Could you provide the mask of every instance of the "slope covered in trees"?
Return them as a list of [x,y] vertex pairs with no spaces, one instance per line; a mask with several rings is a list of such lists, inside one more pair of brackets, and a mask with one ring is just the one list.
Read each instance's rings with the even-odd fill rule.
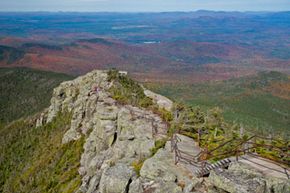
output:
[[284,74],[276,72],[264,72],[257,75],[223,81],[203,83],[193,84],[147,84],[147,86],[154,91],[177,101],[181,101],[189,105],[195,106],[199,106],[203,109],[210,109],[217,106],[223,111],[223,115],[227,121],[234,122],[242,125],[246,128],[252,131],[254,130],[262,134],[282,134],[289,133],[290,117],[290,105],[289,101],[290,97],[290,91],[289,89],[290,81],[288,76]]
[[57,85],[66,80],[72,79],[72,76],[57,73],[34,70],[26,68],[0,68],[0,123],[4,124],[13,120],[33,114],[40,111],[46,107],[48,107],[49,103],[52,93],[52,91]]
[[78,188],[81,182],[81,179],[78,172],[80,157],[83,150],[83,139],[66,144],[62,144],[62,137],[68,128],[71,118],[69,113],[59,114],[54,121],[41,127],[35,127],[35,119],[30,119],[17,121],[3,128],[0,128],[0,151],[1,155],[0,164],[0,192],[24,192],[61,192],[72,193]]

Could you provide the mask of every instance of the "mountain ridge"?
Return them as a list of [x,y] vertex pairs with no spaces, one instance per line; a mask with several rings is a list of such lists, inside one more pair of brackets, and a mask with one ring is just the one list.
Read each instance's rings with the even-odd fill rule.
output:
[[[64,82],[54,89],[50,107],[41,113],[36,120],[17,122],[1,130],[1,141],[5,158],[6,162],[0,162],[1,169],[8,180],[3,182],[4,186],[0,191],[9,192],[49,192],[53,191],[60,192],[113,193],[142,193],[146,191],[157,193],[165,193],[216,192],[223,191],[234,192],[241,190],[246,193],[256,190],[262,193],[270,191],[277,193],[284,193],[290,186],[288,180],[264,176],[259,172],[240,163],[232,163],[228,170],[224,169],[212,171],[208,179],[197,178],[191,169],[187,168],[187,164],[176,164],[174,160],[174,154],[171,150],[169,138],[171,131],[175,127],[170,127],[169,122],[173,120],[173,115],[165,109],[175,108],[173,103],[168,99],[152,92],[145,92],[143,87],[129,78],[126,72],[96,70],[73,80]],[[218,111],[213,110],[211,114],[207,115],[209,131],[211,134],[213,125],[219,127],[218,133],[224,133],[224,127],[228,127],[218,115]],[[190,110],[180,117],[188,121],[193,114],[193,120],[202,122],[204,113],[198,110],[194,111]],[[186,131],[188,136],[183,135],[182,139],[193,145],[194,132],[190,137],[190,132]],[[17,152],[21,152],[22,164],[18,164],[17,156],[13,157]],[[17,166],[17,171],[7,167],[6,163]],[[228,187],[224,187],[219,182],[231,181]],[[257,181],[248,181],[248,175],[256,177]],[[32,154],[39,155],[39,159],[31,157]],[[20,137],[24,139],[21,140],[12,141]],[[201,123],[194,123],[194,128]],[[7,159],[8,154],[14,159]],[[229,130],[224,134],[229,135]]]

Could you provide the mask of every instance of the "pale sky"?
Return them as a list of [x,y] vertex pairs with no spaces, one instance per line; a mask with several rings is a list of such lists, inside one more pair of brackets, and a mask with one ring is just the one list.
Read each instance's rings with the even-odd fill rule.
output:
[[290,11],[290,0],[0,0],[0,11],[79,11],[81,12],[86,11],[93,12],[98,11],[121,12],[150,12],[173,11],[193,11],[202,9],[205,10],[232,11]]

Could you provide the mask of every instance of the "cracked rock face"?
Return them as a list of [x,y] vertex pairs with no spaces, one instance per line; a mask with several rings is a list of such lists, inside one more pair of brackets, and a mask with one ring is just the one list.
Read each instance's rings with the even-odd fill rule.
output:
[[59,112],[68,111],[72,113],[72,119],[70,128],[63,137],[63,143],[79,139],[82,135],[86,135],[86,141],[84,145],[84,152],[81,158],[79,172],[82,177],[82,184],[79,191],[90,193],[96,192],[101,193],[135,192],[134,193],[142,192],[146,189],[152,189],[152,192],[181,192],[181,188],[177,186],[174,173],[169,181],[165,181],[161,178],[152,179],[147,176],[138,177],[132,166],[133,162],[140,159],[149,158],[151,154],[150,149],[154,147],[156,138],[153,134],[153,129],[162,134],[156,137],[164,137],[167,131],[167,126],[159,116],[147,110],[127,105],[118,105],[116,101],[111,98],[108,91],[112,83],[107,81],[107,73],[103,71],[94,71],[72,81],[65,82],[55,89],[47,115],[47,122],[50,122]]
[[132,179],[134,175],[134,171],[129,167],[125,164],[121,163],[119,163],[115,165],[107,168],[103,171],[100,182],[100,192],[107,193],[113,193],[120,192],[124,193],[129,192],[129,187],[132,181]]
[[[36,125],[41,125],[45,122],[50,122],[60,112],[68,111],[72,113],[72,118],[70,127],[63,137],[61,142],[65,143],[85,137],[84,151],[81,157],[79,172],[82,178],[82,184],[78,191],[84,193],[179,193],[202,192],[249,192],[254,189],[260,192],[270,189],[275,193],[285,192],[289,186],[282,185],[277,181],[267,181],[260,175],[255,174],[255,180],[249,180],[249,174],[252,178],[254,174],[250,174],[239,168],[230,168],[234,172],[225,171],[212,173],[208,180],[198,179],[192,176],[192,172],[178,164],[174,165],[174,156],[170,149],[170,144],[168,141],[165,147],[158,150],[153,157],[150,150],[155,146],[155,140],[166,137],[167,129],[167,124],[157,115],[150,111],[127,105],[119,105],[115,100],[110,97],[109,89],[113,83],[107,81],[107,72],[95,70],[72,81],[62,83],[59,87],[55,88],[50,107],[41,116]],[[168,99],[150,91],[146,90],[147,97],[152,97],[154,102],[161,108],[167,109],[171,109],[173,103]],[[131,164],[139,160],[145,160],[139,174]]]

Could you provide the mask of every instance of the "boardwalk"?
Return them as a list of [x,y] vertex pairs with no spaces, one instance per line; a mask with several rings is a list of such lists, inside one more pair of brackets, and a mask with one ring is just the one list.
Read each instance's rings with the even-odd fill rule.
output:
[[279,165],[271,161],[257,156],[253,156],[249,154],[246,155],[242,156],[241,156],[239,160],[239,162],[247,165],[259,171],[265,175],[268,176],[276,177],[278,178],[289,179],[290,172],[289,168],[282,167]]
[[248,154],[241,156],[236,161],[236,157],[233,157],[222,160],[214,164],[210,164],[206,161],[198,161],[202,153],[202,150],[197,144],[194,140],[186,136],[178,134],[174,135],[171,142],[172,147],[172,151],[174,155],[175,163],[180,166],[189,170],[192,171],[193,175],[200,177],[210,173],[211,170],[220,167],[226,167],[232,162],[238,161],[239,162],[245,164],[262,173],[267,176],[277,177],[278,178],[289,179],[290,171],[288,166],[286,169],[286,166],[282,167],[278,164],[272,161],[256,156],[252,154]]

